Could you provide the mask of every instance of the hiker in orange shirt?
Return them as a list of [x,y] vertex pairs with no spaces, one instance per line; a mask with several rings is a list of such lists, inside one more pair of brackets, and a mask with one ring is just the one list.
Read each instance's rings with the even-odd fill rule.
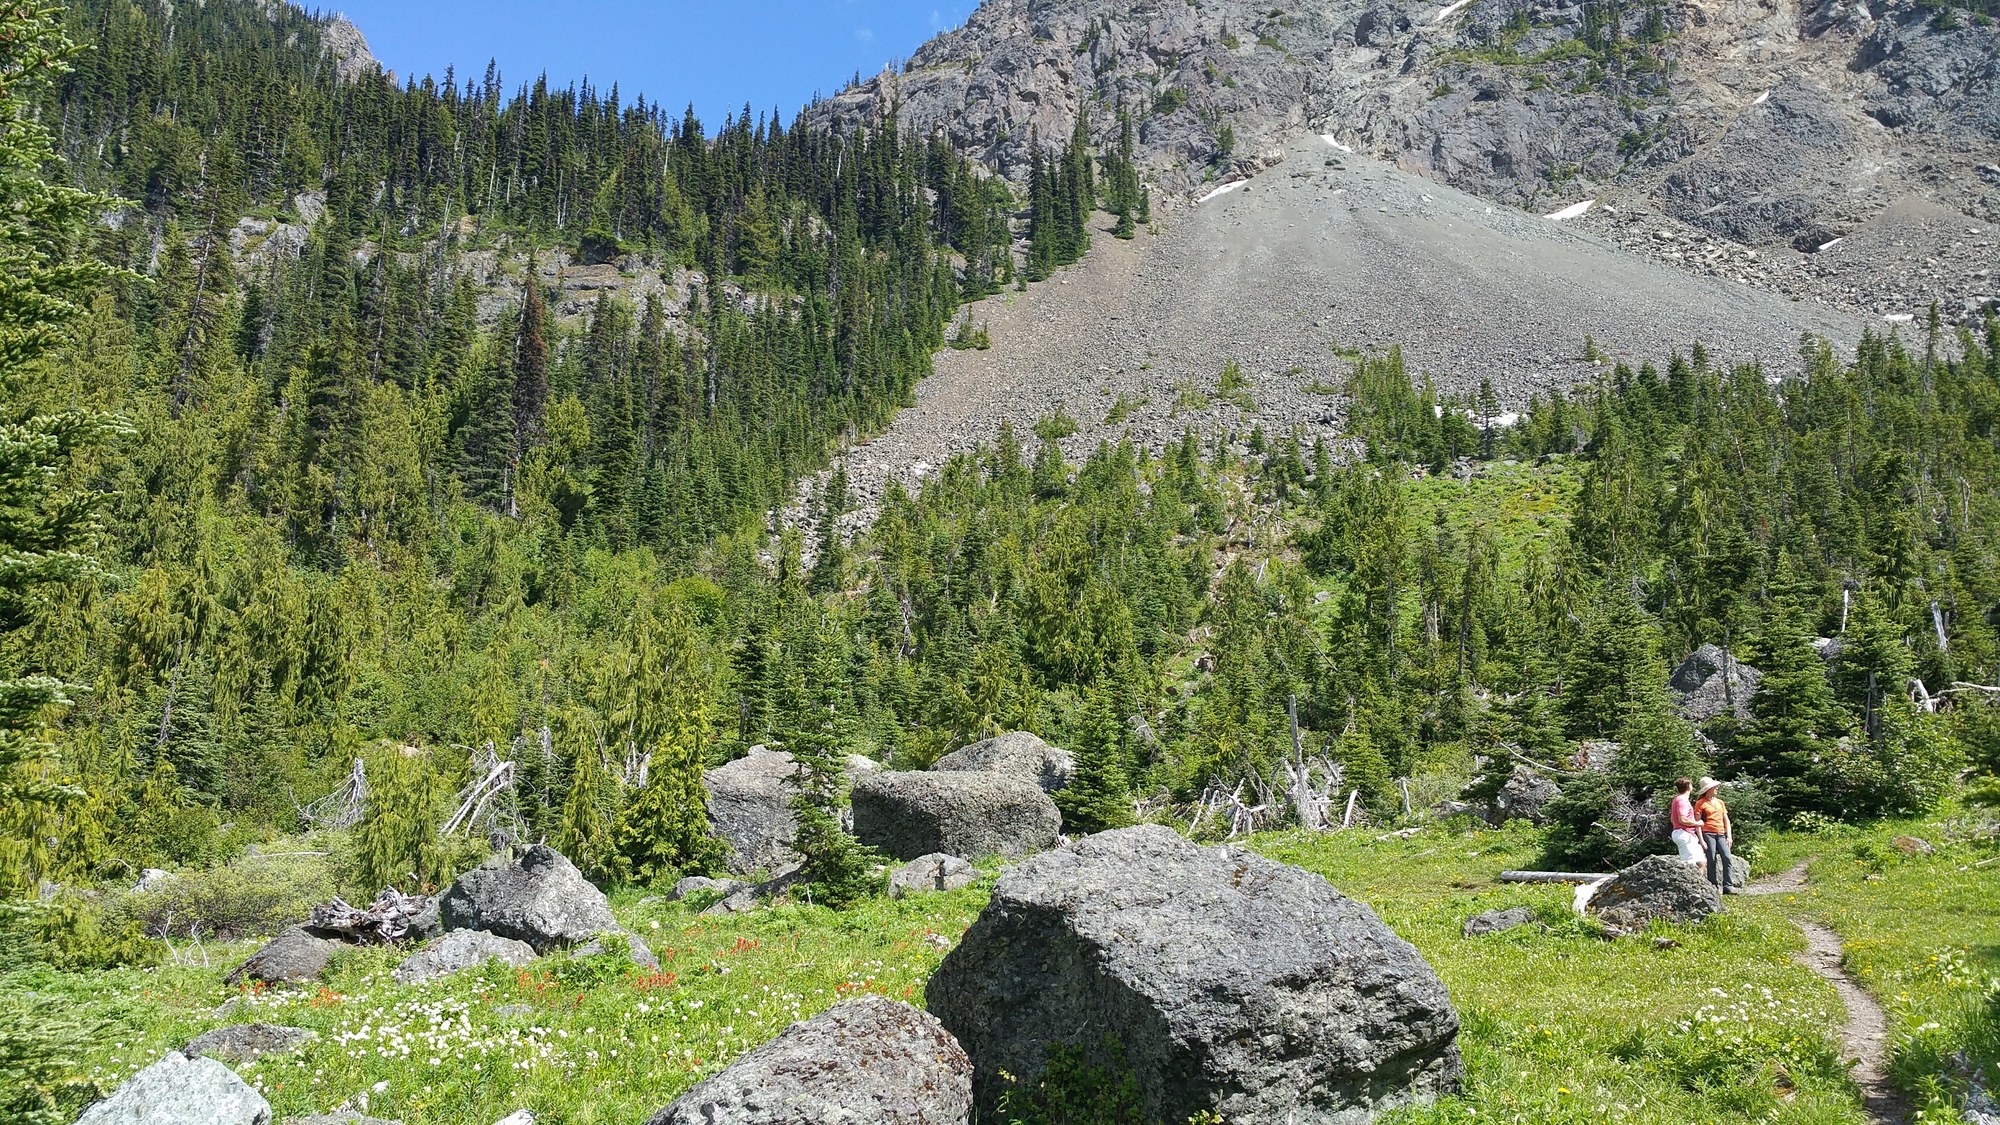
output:
[[1737,893],[1730,885],[1733,860],[1733,828],[1726,805],[1719,795],[1720,782],[1705,776],[1700,783],[1693,809],[1699,821],[1708,881],[1724,894]]

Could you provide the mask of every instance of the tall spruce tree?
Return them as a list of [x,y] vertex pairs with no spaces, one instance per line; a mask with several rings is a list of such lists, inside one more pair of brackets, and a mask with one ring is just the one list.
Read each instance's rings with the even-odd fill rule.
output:
[[605,758],[608,739],[603,718],[579,706],[571,706],[559,714],[553,726],[554,742],[563,759],[566,784],[553,838],[554,846],[592,878],[608,877],[615,869],[614,836],[617,780]]
[[721,846],[709,832],[704,775],[707,751],[714,739],[714,677],[693,627],[679,611],[669,609],[655,627],[650,651],[657,655],[638,669],[659,695],[662,714],[654,724],[658,731],[650,748],[647,779],[620,814],[613,834],[619,874],[626,880],[650,885],[685,875],[707,873],[721,858]]
[[427,893],[450,879],[450,849],[439,833],[447,814],[448,791],[442,776],[422,754],[406,753],[402,746],[381,747],[369,762],[370,793],[365,813],[357,829],[354,883],[368,896],[390,886],[409,893]]
[[803,858],[800,873],[804,890],[815,903],[840,909],[880,890],[880,881],[870,872],[878,857],[874,851],[861,845],[842,825],[838,811],[846,802],[845,757],[851,723],[842,691],[841,638],[823,623],[816,628],[795,630],[806,651],[792,653],[786,718],[780,742],[796,763],[798,792],[792,805],[799,821],[794,846]]
[[1783,814],[1805,811],[1840,813],[1838,798],[1821,784],[1818,764],[1840,733],[1841,724],[1824,662],[1794,612],[1775,607],[1767,612],[1755,643],[1763,677],[1751,702],[1752,722],[1738,736],[1732,763],[1742,772],[1769,783],[1773,802]]
[[[80,451],[122,428],[105,414],[72,410],[25,416],[13,405],[0,407],[0,764],[0,899],[33,891],[58,863],[54,815],[59,805],[80,798],[49,731],[52,721],[72,704],[81,687],[50,673],[34,648],[17,642],[66,588],[82,583],[98,569],[92,555],[96,497],[70,476]],[[56,158],[35,102],[69,62],[58,9],[17,4],[0,7],[0,402],[20,404],[40,399],[29,391],[40,359],[60,342],[92,291],[108,273],[85,254],[89,231],[112,200],[59,183],[45,174]]]
[[1100,686],[1088,692],[1079,729],[1071,747],[1076,765],[1069,785],[1056,795],[1066,828],[1079,833],[1092,833],[1129,826],[1135,821],[1125,764],[1124,725],[1119,722],[1109,689]]

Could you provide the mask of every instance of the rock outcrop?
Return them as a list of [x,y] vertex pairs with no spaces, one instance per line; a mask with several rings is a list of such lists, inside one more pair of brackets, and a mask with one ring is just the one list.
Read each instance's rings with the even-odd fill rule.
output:
[[859,779],[851,792],[854,832],[860,841],[902,861],[937,853],[973,858],[996,855],[1017,859],[1055,845],[1061,825],[1060,811],[1037,783],[999,774],[981,773],[882,771]]
[[1745,110],[1720,138],[1670,173],[1657,193],[1667,213],[1686,222],[1742,244],[1796,243],[1800,249],[1812,250],[1838,235],[1824,222],[1823,213],[1843,192],[1845,155],[1855,144],[1849,127],[1826,90],[1793,78],[1777,84],[1760,103]]
[[1232,847],[1201,847],[1158,825],[1094,835],[1022,863],[1001,878],[988,907],[928,982],[928,1005],[971,1055],[981,1112],[993,1110],[1007,1074],[1032,1081],[1057,1048],[1072,1048],[1093,1064],[1130,1070],[1147,1120],[1181,1121],[1206,1110],[1240,1123],[1363,1122],[1385,1106],[1452,1090],[1461,1078],[1457,1016],[1432,968],[1365,906],[1339,894],[1319,876]]
[[1493,824],[1503,824],[1510,820],[1523,819],[1537,825],[1546,824],[1548,817],[1548,808],[1561,794],[1559,787],[1549,777],[1525,765],[1516,765],[1510,776],[1493,798],[1488,819]]
[[87,1108],[77,1120],[76,1125],[269,1125],[273,1112],[265,1099],[222,1063],[210,1058],[190,1059],[179,1052],[172,1052],[126,1081],[110,1097]]
[[1650,856],[1622,870],[1598,886],[1589,897],[1587,911],[1615,930],[1629,932],[1641,929],[1652,921],[1695,923],[1724,908],[1718,891],[1706,881],[1701,869],[1669,856]]
[[799,858],[792,845],[797,833],[797,821],[791,803],[797,792],[796,779],[797,768],[791,755],[758,746],[743,757],[706,772],[705,778],[709,796],[708,807],[712,833],[727,842],[731,848],[730,869],[746,875],[795,861]]
[[661,965],[648,944],[637,933],[622,927],[605,932],[582,944],[572,948],[573,956],[593,956],[611,953],[622,954],[638,967],[657,972]]
[[335,954],[344,946],[341,942],[314,934],[306,926],[293,926],[281,932],[225,977],[225,983],[232,986],[248,982],[275,984],[294,984],[320,978]]
[[[1284,8],[1243,0],[987,0],[965,24],[920,47],[903,68],[869,77],[809,111],[815,122],[848,129],[881,123],[890,110],[917,137],[937,132],[1018,185],[1027,178],[1034,146],[1059,147],[1085,114],[1100,151],[1117,144],[1123,114],[1133,124],[1139,161],[1165,213],[1271,166],[1292,143],[1318,133],[1352,151],[1540,217],[1583,202],[1597,207],[1575,224],[1677,268],[1867,312],[1922,314],[1932,301],[1972,328],[1995,294],[1988,271],[2000,200],[2000,170],[2000,27],[1963,17],[1944,27],[1927,0],[1807,0],[1799,5],[1626,5],[1608,28],[1604,6],[1585,0],[1435,2],[1357,0]],[[1872,230],[1877,252],[1824,255],[1821,249]],[[1912,201],[1940,213],[1937,225],[1914,224],[1898,211]]]
[[334,15],[322,25],[321,39],[324,52],[334,61],[339,79],[346,84],[358,82],[381,69],[360,29],[342,15]]
[[525,942],[478,930],[460,929],[447,932],[401,962],[392,972],[392,978],[401,984],[413,984],[452,974],[495,960],[511,966],[523,966],[537,959],[536,950]]
[[266,1055],[294,1052],[319,1037],[310,1029],[260,1023],[246,1023],[215,1029],[194,1038],[181,1051],[188,1059],[213,1058],[235,1066],[247,1065]]
[[651,1118],[647,1125],[933,1125],[968,1125],[972,1118],[972,1068],[966,1054],[936,1019],[909,1005],[879,997],[867,997],[835,1007],[792,1026],[683,1095]]
[[912,893],[952,890],[968,886],[977,881],[979,873],[972,864],[960,858],[942,853],[933,853],[908,862],[890,873],[889,886],[891,897],[899,898]]
[[571,862],[554,848],[537,844],[512,865],[497,859],[465,873],[440,897],[439,912],[443,928],[449,930],[476,930],[524,942],[540,954],[588,941],[600,933],[620,929],[602,892],[588,882]]
[[1760,671],[1735,659],[1717,645],[1705,644],[1696,649],[1670,675],[1669,686],[1675,697],[1677,711],[1685,720],[1700,724],[1728,714],[1747,722],[1751,717],[1751,702],[1763,677]]
[[993,773],[1034,781],[1046,792],[1052,793],[1067,787],[1075,767],[1074,757],[1069,751],[1050,745],[1032,733],[1021,731],[1007,733],[966,746],[939,759],[931,768],[936,771]]

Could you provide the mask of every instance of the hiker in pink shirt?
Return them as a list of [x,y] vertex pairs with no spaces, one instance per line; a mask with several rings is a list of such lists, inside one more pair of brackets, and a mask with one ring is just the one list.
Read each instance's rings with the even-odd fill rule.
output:
[[1701,818],[1695,813],[1691,796],[1692,780],[1686,777],[1676,779],[1677,792],[1670,805],[1671,837],[1677,848],[1681,859],[1693,866],[1703,866],[1706,862],[1701,839]]

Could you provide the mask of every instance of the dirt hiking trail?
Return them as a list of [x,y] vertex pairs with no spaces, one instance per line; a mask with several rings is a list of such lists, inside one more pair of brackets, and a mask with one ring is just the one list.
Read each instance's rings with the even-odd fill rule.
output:
[[[1859,1088],[1868,1118],[1879,1125],[1908,1125],[1910,1118],[1907,1102],[1889,1080],[1887,1051],[1888,1037],[1886,1017],[1876,1000],[1847,974],[1843,966],[1843,949],[1839,934],[1815,922],[1797,917],[1789,918],[1805,937],[1808,947],[1795,958],[1833,985],[1847,1013],[1840,1033],[1843,1055],[1852,1062],[1852,1077]],[[1802,862],[1790,870],[1755,881],[1744,892],[1751,895],[1770,895],[1794,892],[1805,888],[1807,864]]]

